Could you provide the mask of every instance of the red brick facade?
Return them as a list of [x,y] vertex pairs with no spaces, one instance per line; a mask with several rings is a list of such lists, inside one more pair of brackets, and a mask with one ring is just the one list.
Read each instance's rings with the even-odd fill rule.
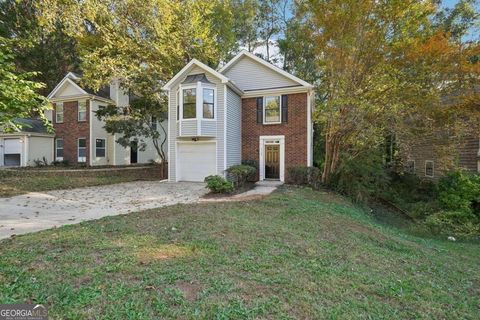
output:
[[86,164],[89,164],[89,150],[90,134],[89,121],[90,103],[87,101],[86,121],[78,121],[78,101],[63,102],[64,119],[62,123],[56,123],[56,105],[54,108],[52,123],[55,130],[56,138],[62,138],[64,141],[64,154],[63,159],[68,160],[70,164],[78,164],[78,138],[86,138]]
[[265,125],[257,123],[256,104],[256,98],[246,98],[242,99],[242,160],[253,160],[259,163],[259,148],[260,146],[259,137],[269,135],[285,135],[285,177],[289,176],[287,170],[290,166],[307,166],[307,93],[288,94],[288,119],[287,123]]

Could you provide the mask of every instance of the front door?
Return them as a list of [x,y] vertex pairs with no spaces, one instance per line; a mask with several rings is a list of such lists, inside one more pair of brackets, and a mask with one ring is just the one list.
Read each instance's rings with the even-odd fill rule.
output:
[[265,178],[268,179],[280,179],[280,145],[276,144],[274,145],[265,145]]
[[137,141],[131,141],[130,148],[130,163],[132,164],[136,164],[138,161],[138,145]]

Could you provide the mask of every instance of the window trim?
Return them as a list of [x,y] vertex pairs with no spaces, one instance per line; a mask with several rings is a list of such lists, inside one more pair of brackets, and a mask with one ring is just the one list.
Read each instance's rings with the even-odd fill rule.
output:
[[[263,111],[262,109],[263,117],[263,125],[268,125],[281,124],[282,122],[282,95],[266,95],[268,96],[263,96]],[[266,99],[270,97],[278,97],[279,101],[279,121],[273,122],[267,122],[266,119],[266,111],[265,113],[266,107]]]
[[[78,138],[77,141],[77,162],[80,163],[86,163],[87,161],[87,139],[85,138]],[[85,149],[85,157],[84,157],[80,157],[79,153],[80,149],[80,140],[85,140],[85,147],[81,147]],[[85,160],[83,160],[83,158],[85,158]],[[80,159],[82,158],[82,160]]]
[[[64,150],[64,139],[62,138],[56,138],[55,141],[55,160],[58,161],[63,161],[64,159],[63,155],[62,157],[60,157],[58,155],[58,149],[62,149],[63,152]],[[63,144],[62,148],[58,148],[58,142],[60,139],[63,143]]]
[[[77,121],[80,122],[85,122],[87,121],[88,111],[88,105],[86,100],[80,100],[78,101],[77,102]],[[85,103],[85,112],[84,110],[85,115],[85,119],[83,120],[80,119],[80,103]]]
[[[180,98],[178,103],[179,109],[179,116],[177,121],[217,121],[217,86],[214,84],[197,83],[195,84],[179,85],[178,94]],[[196,89],[196,97],[195,108],[196,112],[194,118],[184,118],[183,115],[183,96],[183,90],[187,90],[190,89]],[[214,118],[203,118],[203,89],[211,89],[214,93],[213,109]]]
[[[216,120],[216,116],[217,112],[216,107],[216,97],[217,99],[216,89],[215,87],[206,85],[202,85],[201,88],[202,95],[201,96],[201,119],[209,121]],[[204,109],[203,111],[204,103],[204,97],[203,92],[205,89],[212,90],[213,92],[213,104],[212,102],[213,110],[213,118],[205,118],[204,115]]]
[[[434,164],[434,160],[425,160],[425,173],[424,171],[425,177],[434,178],[434,171],[435,167]],[[432,163],[432,175],[427,175],[427,163]]]
[[[106,158],[107,154],[107,140],[104,138],[95,138],[95,158]],[[104,152],[104,156],[98,156],[97,153],[97,148],[98,150],[97,144],[97,140],[103,140],[104,142],[104,148],[103,146]],[[102,149],[101,147],[100,149]]]
[[[55,107],[55,123],[63,123],[64,121],[64,103],[62,102],[56,102]],[[62,121],[59,121],[58,119],[58,115],[61,114],[62,116]],[[58,107],[61,105],[62,112],[58,112]]]

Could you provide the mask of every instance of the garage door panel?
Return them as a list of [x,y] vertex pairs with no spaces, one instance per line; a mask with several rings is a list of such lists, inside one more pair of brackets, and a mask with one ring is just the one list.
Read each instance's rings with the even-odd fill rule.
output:
[[204,181],[205,176],[216,174],[216,153],[215,149],[216,147],[215,143],[180,143],[178,146],[178,164],[179,180],[184,181]]

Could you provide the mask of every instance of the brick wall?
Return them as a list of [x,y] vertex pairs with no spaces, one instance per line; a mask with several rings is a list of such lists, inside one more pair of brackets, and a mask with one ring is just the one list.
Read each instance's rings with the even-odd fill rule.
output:
[[288,95],[288,122],[280,124],[268,124],[270,125],[257,124],[256,115],[256,98],[246,98],[242,99],[242,160],[254,160],[259,164],[259,137],[266,135],[285,135],[285,178],[287,178],[287,168],[291,166],[307,165],[307,93],[300,93],[298,94],[292,94]]
[[56,138],[63,138],[64,142],[64,160],[68,160],[72,164],[77,164],[78,157],[77,154],[77,146],[79,138],[86,138],[86,162],[88,165],[89,161],[90,136],[89,123],[90,104],[87,100],[87,114],[86,121],[78,122],[78,101],[63,102],[64,118],[63,123],[56,123],[55,104],[54,109],[52,123],[55,130]]

